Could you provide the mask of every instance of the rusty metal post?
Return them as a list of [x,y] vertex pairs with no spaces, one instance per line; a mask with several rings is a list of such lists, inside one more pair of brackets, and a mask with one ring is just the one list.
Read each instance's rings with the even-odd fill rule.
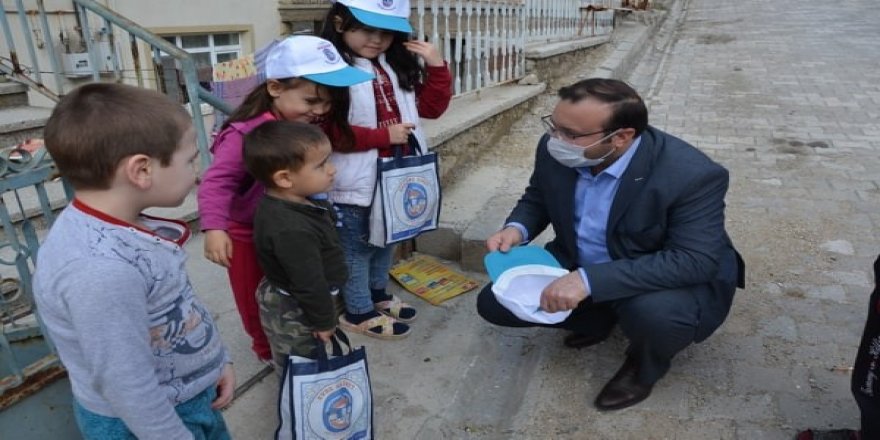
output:
[[2,27],[10,54],[10,58],[12,65],[13,73],[20,74],[22,73],[13,38],[10,25],[8,21],[4,10],[2,14],[0,14],[0,25]]
[[135,34],[129,33],[130,48],[134,66],[135,73],[137,80],[138,87],[143,88],[144,84],[143,74],[141,70],[141,64],[140,60],[138,44]]
[[22,0],[16,0],[15,2],[18,9],[18,16],[22,32],[25,36],[26,44],[34,71],[37,83],[42,84],[42,74],[33,41],[30,37],[31,35],[30,27],[27,20],[24,6]]

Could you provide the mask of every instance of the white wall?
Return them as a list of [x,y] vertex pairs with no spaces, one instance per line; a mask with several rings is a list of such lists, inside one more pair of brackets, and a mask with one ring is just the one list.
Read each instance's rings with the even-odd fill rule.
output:
[[246,26],[252,29],[251,35],[245,37],[245,42],[252,47],[244,47],[248,53],[262,46],[280,34],[281,26],[277,0],[105,0],[116,11],[141,25],[151,29],[188,28],[227,26]]
[[[242,54],[249,54],[280,34],[282,28],[276,0],[98,0],[103,4],[132,21],[154,32],[163,34],[204,33],[217,33],[227,31],[242,31]],[[65,53],[57,34],[62,30],[72,39],[71,51],[77,51],[79,45],[73,3],[69,0],[46,0],[45,5],[50,31],[44,34],[38,16],[30,15],[27,20],[32,32],[26,37],[21,29],[14,0],[1,0],[13,32],[17,54],[22,66],[33,66],[25,43],[26,38],[38,42],[37,54],[43,76],[43,82],[51,89],[56,89],[47,47],[52,44],[60,54]],[[127,33],[115,26],[116,46],[122,59],[125,81],[134,84],[133,62]],[[152,65],[148,46],[141,44],[139,48],[142,73],[149,87],[153,82]],[[94,33],[104,26],[103,20],[94,15],[89,15],[90,30]],[[64,92],[92,78],[74,79],[64,77]],[[24,0],[27,11],[36,11],[36,1]],[[7,43],[0,41],[0,55],[8,58]],[[37,98],[35,104],[45,104],[43,100]],[[6,39],[0,32],[0,40]]]

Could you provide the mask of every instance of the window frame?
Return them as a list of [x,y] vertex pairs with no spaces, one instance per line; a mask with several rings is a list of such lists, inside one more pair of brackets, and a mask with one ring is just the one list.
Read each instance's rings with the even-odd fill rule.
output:
[[[217,32],[199,32],[172,34],[162,35],[162,37],[179,48],[191,54],[209,54],[211,67],[219,63],[217,59],[218,54],[224,54],[235,53],[235,59],[240,59],[244,54],[243,41],[245,32],[241,31],[219,31]],[[208,36],[208,46],[200,46],[188,48],[184,48],[182,44],[182,38],[189,36]],[[215,35],[228,35],[230,34],[236,35],[239,43],[235,45],[215,45]]]

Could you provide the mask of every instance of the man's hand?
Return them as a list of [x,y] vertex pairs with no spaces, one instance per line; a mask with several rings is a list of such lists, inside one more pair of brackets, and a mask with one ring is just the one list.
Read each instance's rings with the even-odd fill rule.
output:
[[504,253],[508,252],[511,248],[520,244],[523,240],[522,234],[520,232],[516,227],[509,226],[494,234],[487,239],[486,244],[489,251],[492,252],[499,250]]
[[544,289],[541,295],[540,304],[542,310],[546,312],[551,313],[575,309],[581,301],[587,298],[588,294],[580,273],[576,270],[555,280]]
[[205,232],[204,252],[205,256],[209,261],[227,268],[229,267],[232,259],[233,245],[231,240],[227,232],[223,230],[209,230]]
[[235,379],[232,364],[226,364],[217,383],[217,396],[210,406],[214,409],[220,409],[224,408],[230,404],[234,395],[235,385]]

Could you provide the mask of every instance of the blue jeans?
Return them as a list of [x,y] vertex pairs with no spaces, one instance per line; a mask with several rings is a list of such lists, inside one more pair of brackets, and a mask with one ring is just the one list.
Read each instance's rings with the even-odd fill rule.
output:
[[388,283],[391,264],[395,246],[377,247],[369,244],[369,224],[370,208],[350,205],[336,205],[341,225],[339,233],[344,250],[349,271],[349,278],[342,290],[347,312],[351,314],[362,314],[375,310],[370,289],[385,289]]
[[[230,440],[231,438],[222,415],[219,411],[211,408],[211,403],[216,397],[216,389],[212,386],[191,399],[176,406],[175,410],[196,440]],[[103,416],[87,410],[75,400],[73,401],[75,420],[85,440],[136,440],[135,436],[126,426],[122,419]]]

